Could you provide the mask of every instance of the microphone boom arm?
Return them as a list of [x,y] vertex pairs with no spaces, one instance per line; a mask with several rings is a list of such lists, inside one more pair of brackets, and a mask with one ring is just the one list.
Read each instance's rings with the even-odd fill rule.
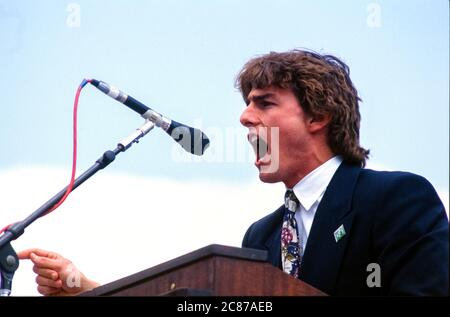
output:
[[[0,237],[0,296],[9,296],[11,291],[13,276],[19,265],[19,259],[10,242],[16,239],[22,235],[27,227],[36,220],[46,214],[61,198],[67,190],[67,186],[59,192],[30,215],[23,220],[12,224]],[[75,180],[72,191],[74,190],[97,172],[110,164],[120,152],[125,152],[134,143],[138,143],[140,139],[153,129],[154,123],[146,119],[146,122],[129,136],[118,143],[116,149],[106,151],[91,167],[78,177]]]

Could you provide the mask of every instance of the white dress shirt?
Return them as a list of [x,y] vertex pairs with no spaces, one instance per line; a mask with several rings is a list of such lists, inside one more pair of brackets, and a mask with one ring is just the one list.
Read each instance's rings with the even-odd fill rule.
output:
[[292,188],[300,203],[295,213],[295,218],[299,227],[300,241],[302,245],[302,256],[306,247],[307,241],[318,206],[334,174],[342,162],[342,156],[335,156],[312,171],[307,175]]

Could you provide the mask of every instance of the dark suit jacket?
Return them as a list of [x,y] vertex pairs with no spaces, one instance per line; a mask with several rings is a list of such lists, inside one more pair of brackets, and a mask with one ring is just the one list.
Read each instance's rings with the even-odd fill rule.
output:
[[[404,172],[382,172],[359,168],[343,162],[334,175],[318,207],[311,229],[302,261],[300,279],[330,295],[448,295],[449,279],[449,225],[443,204],[431,184],[424,177]],[[275,266],[281,268],[280,239],[284,205],[277,210],[251,225],[243,239],[243,247],[265,250],[269,251],[269,261]],[[374,269],[367,266],[371,263],[379,263],[381,274],[381,287],[368,287],[367,280],[373,281]],[[343,224],[346,232],[343,238],[336,242],[333,232]]]

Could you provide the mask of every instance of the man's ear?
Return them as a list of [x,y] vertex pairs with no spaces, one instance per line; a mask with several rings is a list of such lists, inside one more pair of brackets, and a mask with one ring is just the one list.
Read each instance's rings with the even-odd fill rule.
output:
[[308,127],[309,132],[313,133],[318,132],[325,129],[328,124],[330,123],[331,119],[331,115],[327,113],[323,114],[318,114],[320,113],[309,116],[307,125]]

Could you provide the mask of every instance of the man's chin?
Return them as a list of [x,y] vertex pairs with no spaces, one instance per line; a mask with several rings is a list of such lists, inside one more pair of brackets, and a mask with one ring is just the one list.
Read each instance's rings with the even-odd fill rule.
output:
[[281,181],[278,176],[277,173],[271,173],[261,172],[260,170],[259,176],[260,180],[265,183],[276,183]]

